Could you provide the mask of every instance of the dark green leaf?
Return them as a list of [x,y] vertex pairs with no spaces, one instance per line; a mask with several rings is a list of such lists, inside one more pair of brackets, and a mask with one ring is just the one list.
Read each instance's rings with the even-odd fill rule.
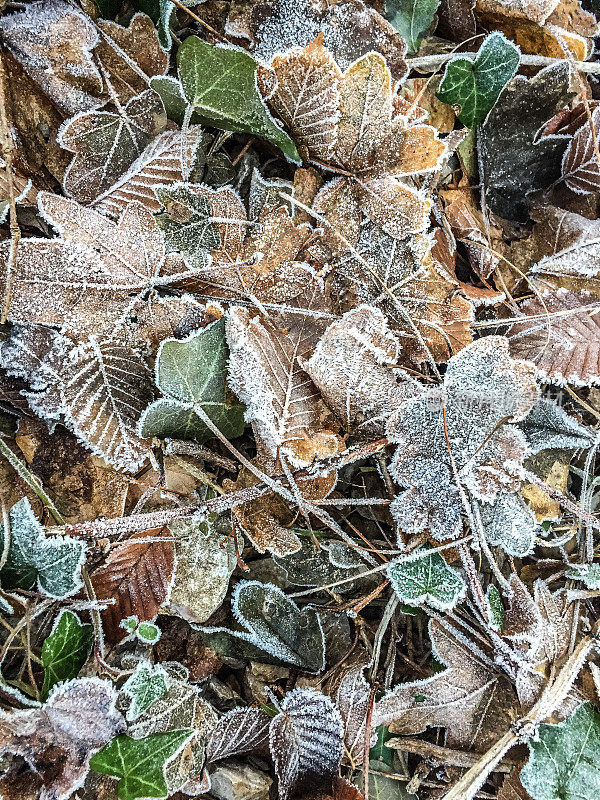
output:
[[178,183],[168,186],[158,186],[154,188],[156,196],[166,209],[165,213],[157,215],[157,221],[165,236],[167,252],[181,252],[189,269],[200,269],[207,266],[210,251],[218,248],[221,242],[218,228],[212,220],[210,203],[206,197],[200,197],[184,183]]
[[416,605],[424,603],[428,603],[441,610],[447,610],[455,606],[459,599],[464,595],[466,587],[464,582],[456,570],[449,566],[439,553],[425,553],[419,558],[391,564],[388,568],[387,573],[396,594],[401,601]]
[[292,160],[299,161],[299,155],[290,137],[275,123],[264,105],[256,87],[255,78],[257,63],[251,56],[241,50],[211,45],[194,36],[189,36],[178,50],[177,57],[180,78],[185,96],[192,107],[209,125],[227,130],[241,131],[264,137],[278,146]]
[[82,624],[76,614],[66,610],[60,614],[49,636],[44,640],[41,655],[41,659],[45,669],[44,680],[41,692],[42,700],[47,699],[50,689],[57,683],[75,678],[86,661],[92,649],[93,637],[93,626],[89,624]]
[[167,798],[167,788],[164,772],[165,765],[191,736],[193,730],[177,730],[153,735],[137,740],[133,739],[126,735],[117,736],[90,760],[90,767],[97,772],[118,778],[118,797],[122,800],[136,800],[136,798]]
[[435,14],[440,4],[440,0],[385,0],[385,11],[386,17],[407,43],[407,53],[416,53],[424,35],[433,23]]
[[437,97],[445,103],[455,106],[460,106],[459,120],[467,127],[474,128],[481,124],[495,105],[501,93],[518,68],[520,61],[520,50],[500,32],[493,32],[484,41],[474,61],[458,57],[448,63]]

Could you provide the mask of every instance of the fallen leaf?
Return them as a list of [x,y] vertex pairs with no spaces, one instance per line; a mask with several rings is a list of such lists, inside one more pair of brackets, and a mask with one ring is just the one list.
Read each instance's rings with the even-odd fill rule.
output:
[[[586,122],[574,134],[564,154],[561,167],[561,178],[570,189],[581,194],[593,193],[600,189],[600,162],[597,152],[597,141],[600,130],[600,109],[596,108],[591,112],[591,119],[586,118]],[[592,125],[595,133],[592,135]]]
[[400,33],[406,43],[408,53],[416,53],[425,34],[432,25],[440,0],[411,0],[407,3],[400,0],[386,0],[385,5],[386,16],[395,29]]
[[425,550],[421,557],[393,562],[388,568],[387,573],[394,591],[401,602],[416,606],[428,604],[441,611],[452,609],[456,604],[466,593],[466,585],[458,572],[447,564],[441,554],[437,553],[429,554]]
[[93,641],[93,626],[88,624],[82,624],[76,614],[67,610],[63,610],[56,619],[51,632],[44,640],[41,655],[41,659],[44,666],[44,680],[41,692],[42,699],[46,700],[51,689],[57,684],[76,678],[80,670],[87,660],[91,652]]
[[260,748],[268,742],[271,718],[262,708],[242,708],[232,710],[220,718],[210,733],[207,743],[206,758],[209,763]]

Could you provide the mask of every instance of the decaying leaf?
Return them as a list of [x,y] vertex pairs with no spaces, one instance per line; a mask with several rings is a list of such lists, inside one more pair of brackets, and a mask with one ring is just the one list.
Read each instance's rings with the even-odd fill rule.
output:
[[269,726],[271,719],[262,708],[244,708],[233,710],[221,717],[209,735],[206,754],[207,761],[211,762],[253,750],[267,743],[269,736]]

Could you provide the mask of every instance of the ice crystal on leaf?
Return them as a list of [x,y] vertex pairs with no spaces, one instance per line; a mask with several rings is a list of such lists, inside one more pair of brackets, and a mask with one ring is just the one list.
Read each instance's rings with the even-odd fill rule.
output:
[[134,722],[150,705],[163,696],[168,690],[166,673],[160,664],[156,665],[141,662],[133,673],[122,686],[120,694],[129,699],[129,706],[126,713],[127,722]]
[[207,743],[206,761],[211,762],[250,751],[259,747],[268,741],[270,717],[262,708],[243,708],[232,710],[220,718],[210,733]]
[[366,665],[364,660],[360,659],[357,662],[347,667],[328,689],[328,691],[341,715],[344,726],[344,744],[345,754],[352,764],[360,765],[363,761],[367,719],[371,698],[371,688],[364,675]]
[[388,568],[387,573],[396,594],[401,601],[413,605],[427,603],[442,611],[453,608],[466,592],[466,585],[456,570],[448,565],[440,553],[428,554],[425,550],[419,558],[412,558],[392,563]]
[[[524,419],[537,402],[539,391],[535,381],[533,367],[526,362],[513,360],[508,353],[508,342],[504,337],[491,336],[478,340],[450,359],[442,387],[407,400],[388,421],[388,438],[399,445],[391,465],[391,474],[400,485],[408,488],[393,501],[391,509],[401,530],[412,534],[428,529],[436,539],[456,538],[461,532],[461,491],[467,491],[474,500],[483,504],[482,513],[486,518],[494,513],[494,505],[503,493],[517,491],[521,482],[511,470],[511,464],[521,464],[528,451],[524,436],[513,423]],[[529,543],[524,552],[530,549],[532,537],[527,537]],[[487,510],[484,504],[493,504]]]

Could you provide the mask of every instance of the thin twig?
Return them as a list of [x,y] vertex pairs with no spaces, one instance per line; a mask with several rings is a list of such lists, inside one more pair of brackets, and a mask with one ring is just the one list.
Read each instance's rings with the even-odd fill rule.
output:
[[11,241],[10,249],[6,272],[5,294],[0,317],[0,324],[4,324],[7,319],[10,306],[16,264],[18,245],[21,235],[17,217],[16,200],[13,177],[13,155],[14,149],[10,132],[7,112],[8,106],[6,94],[6,74],[4,58],[4,54],[0,49],[0,135],[7,179],[9,202],[9,222]]

